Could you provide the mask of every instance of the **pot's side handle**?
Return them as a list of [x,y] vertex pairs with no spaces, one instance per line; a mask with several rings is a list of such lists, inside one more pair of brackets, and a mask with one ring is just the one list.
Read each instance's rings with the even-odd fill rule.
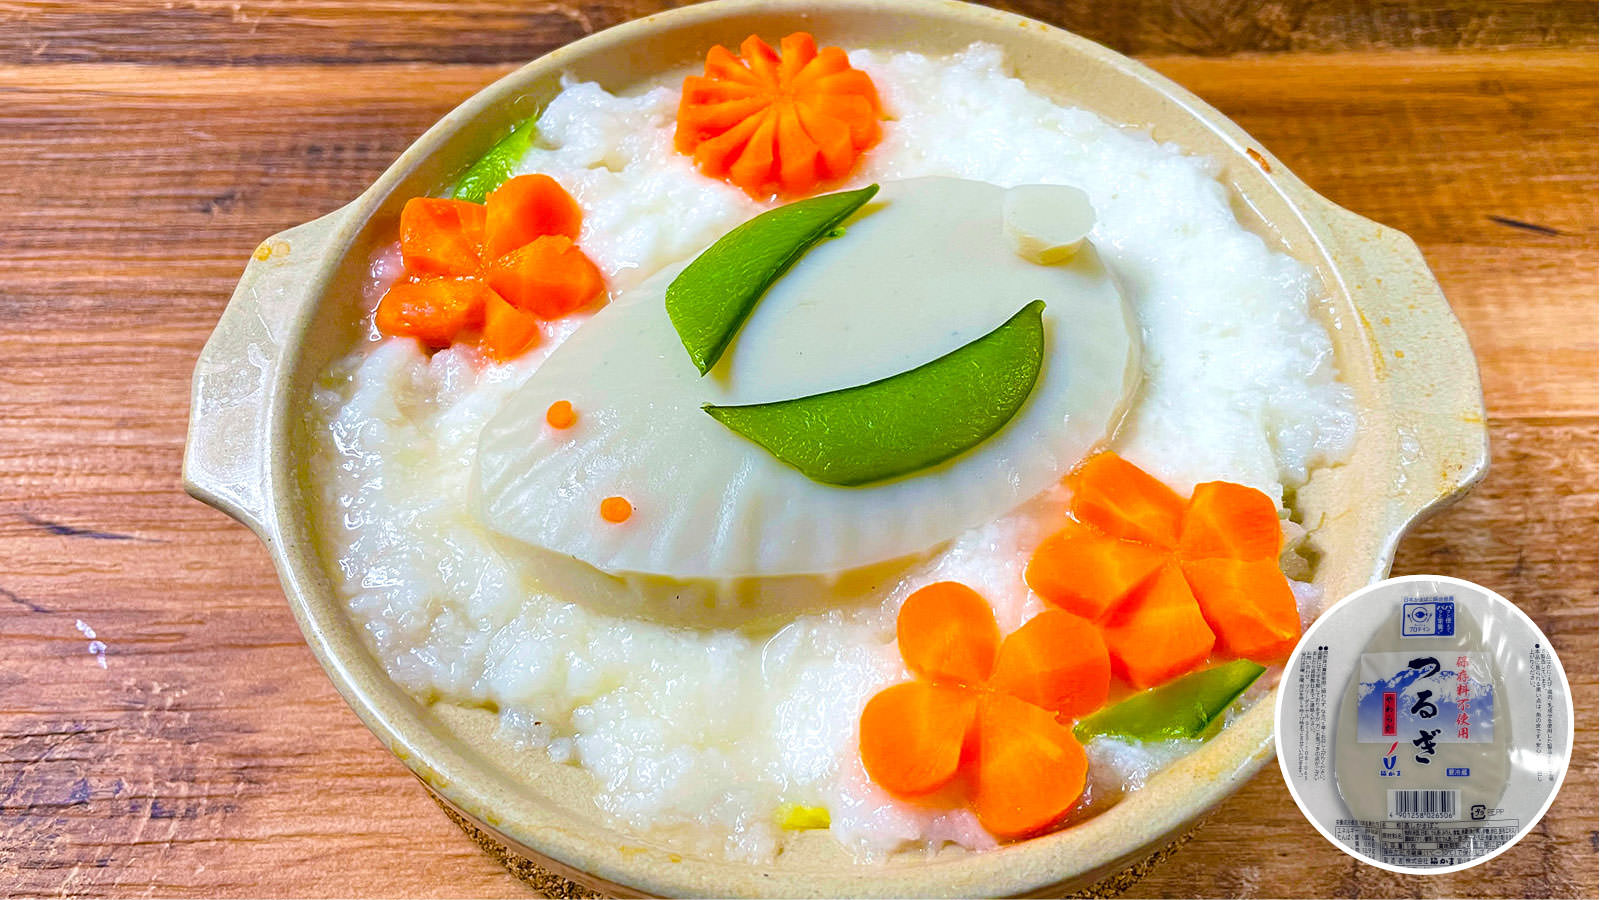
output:
[[1388,420],[1383,438],[1392,441],[1399,474],[1390,486],[1381,533],[1388,537],[1383,552],[1384,572],[1401,535],[1423,515],[1460,497],[1485,474],[1489,461],[1486,410],[1477,365],[1465,333],[1415,242],[1403,233],[1328,203],[1324,213],[1332,234],[1336,258],[1355,261],[1345,283],[1356,302]]
[[290,331],[315,298],[314,281],[327,249],[343,230],[344,209],[270,237],[257,247],[217,325],[200,354],[192,379],[190,419],[183,464],[183,483],[188,494],[232,516],[264,538],[267,532],[267,462],[271,434],[270,419],[277,379]]

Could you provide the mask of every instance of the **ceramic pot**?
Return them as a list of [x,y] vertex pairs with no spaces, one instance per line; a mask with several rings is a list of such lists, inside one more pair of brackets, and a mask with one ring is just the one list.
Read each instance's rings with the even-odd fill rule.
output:
[[509,862],[617,894],[785,896],[1013,895],[1116,886],[1257,772],[1271,756],[1272,702],[1259,702],[1201,749],[1171,766],[1110,810],[1072,828],[978,854],[950,849],[931,857],[858,865],[824,832],[802,833],[771,865],[759,866],[681,854],[607,824],[593,802],[594,785],[586,772],[496,743],[492,712],[415,701],[389,679],[336,596],[317,547],[307,475],[309,393],[315,377],[358,341],[360,287],[372,249],[392,240],[403,201],[441,187],[514,123],[535,114],[558,92],[563,71],[615,90],[680,80],[715,42],[733,46],[752,32],[774,37],[805,28],[826,44],[949,54],[979,40],[1001,45],[1016,73],[1034,89],[1218,161],[1242,223],[1313,270],[1326,300],[1319,307],[1335,343],[1339,369],[1358,399],[1362,424],[1348,462],[1321,470],[1292,497],[1298,520],[1309,525],[1315,580],[1333,599],[1387,574],[1397,541],[1422,515],[1458,496],[1480,476],[1488,463],[1483,399],[1471,349],[1417,248],[1407,237],[1340,208],[1314,193],[1242,130],[1193,95],[1142,65],[1080,37],[1019,16],[945,0],[718,0],[632,21],[556,50],[483,89],[428,130],[356,201],[261,243],[196,366],[184,478],[189,492],[249,526],[267,544],[309,646],[360,718],[480,839],[500,848]]

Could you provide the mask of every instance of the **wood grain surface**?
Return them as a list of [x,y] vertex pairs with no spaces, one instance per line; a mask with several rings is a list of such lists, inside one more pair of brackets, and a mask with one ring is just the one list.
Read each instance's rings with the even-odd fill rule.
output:
[[[436,118],[500,73],[563,42],[667,5],[646,0],[89,0],[0,3],[0,702],[0,893],[129,896],[527,896],[527,890],[464,838],[341,702],[301,641],[262,546],[239,525],[182,495],[178,476],[192,362],[258,240],[334,208],[355,195]],[[1225,804],[1187,847],[1132,889],[1132,896],[1597,896],[1597,449],[1596,10],[1594,2],[1449,0],[1211,1],[1014,0],[1005,4],[1139,56],[1221,108],[1333,201],[1415,236],[1468,330],[1485,376],[1494,464],[1480,488],[1404,541],[1394,571],[1448,573],[1484,583],[1517,600],[1552,638],[1573,680],[1579,732],[1572,772],[1550,815],[1521,845],[1479,869],[1433,878],[1401,877],[1355,863],[1328,844],[1298,814],[1273,767]],[[105,645],[101,666],[82,628]]]

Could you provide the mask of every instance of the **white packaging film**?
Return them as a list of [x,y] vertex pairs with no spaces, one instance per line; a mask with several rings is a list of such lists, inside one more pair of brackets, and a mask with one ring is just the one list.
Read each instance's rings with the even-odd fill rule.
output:
[[1400,871],[1449,871],[1469,866],[1509,846],[1536,823],[1553,800],[1569,761],[1573,736],[1572,702],[1565,674],[1546,637],[1524,613],[1491,591],[1458,579],[1413,576],[1372,585],[1330,609],[1307,632],[1283,676],[1278,711],[1280,765],[1297,801],[1315,826],[1331,840],[1369,862]]

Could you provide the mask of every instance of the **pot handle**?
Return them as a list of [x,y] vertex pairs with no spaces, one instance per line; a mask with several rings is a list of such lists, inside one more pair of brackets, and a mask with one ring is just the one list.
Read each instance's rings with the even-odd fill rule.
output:
[[315,296],[318,271],[330,246],[342,235],[346,217],[344,208],[266,239],[256,248],[233,294],[199,356],[192,379],[190,416],[183,465],[183,482],[187,493],[240,521],[265,540],[270,532],[266,497],[275,395],[289,337]]
[[1419,518],[1456,500],[1485,475],[1490,460],[1485,406],[1478,369],[1466,335],[1417,245],[1408,235],[1329,203],[1324,206],[1333,258],[1358,262],[1341,276],[1360,313],[1359,326],[1364,333],[1381,394],[1382,421],[1363,421],[1360,425],[1392,443],[1384,449],[1398,461],[1398,476],[1388,487],[1381,533],[1388,537],[1381,553],[1383,578],[1402,535]]

